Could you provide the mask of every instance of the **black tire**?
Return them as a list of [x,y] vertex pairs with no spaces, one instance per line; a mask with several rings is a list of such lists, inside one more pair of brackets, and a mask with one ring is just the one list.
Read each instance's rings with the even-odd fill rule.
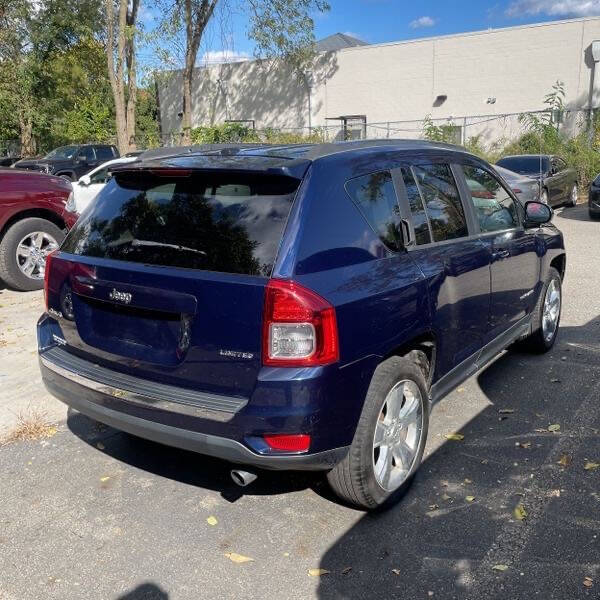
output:
[[[347,503],[366,510],[389,507],[401,499],[411,485],[415,473],[421,461],[427,437],[429,417],[429,405],[428,388],[424,371],[411,357],[391,357],[377,367],[370,384],[352,444],[346,457],[327,474],[328,481],[335,494]],[[416,384],[421,394],[422,420],[422,432],[412,464],[407,477],[396,490],[386,491],[378,482],[375,473],[373,455],[373,441],[376,427],[381,410],[390,390],[400,381],[409,380]]]
[[8,229],[0,242],[0,278],[10,287],[19,291],[31,291],[41,289],[43,285],[43,279],[33,279],[24,274],[18,267],[16,253],[18,244],[29,234],[40,231],[52,236],[59,245],[63,240],[65,235],[63,231],[53,223],[45,219],[35,218],[26,218],[15,223]]
[[57,176],[64,179],[67,181],[71,182],[75,181],[75,177],[71,174],[65,173],[63,173]]
[[528,351],[541,354],[549,351],[553,346],[557,338],[560,325],[560,310],[558,320],[554,333],[550,339],[546,339],[543,333],[542,322],[544,304],[548,288],[553,281],[557,282],[561,300],[560,308],[562,309],[562,282],[560,274],[555,268],[550,267],[549,272],[539,297],[532,315],[532,332],[520,345]]

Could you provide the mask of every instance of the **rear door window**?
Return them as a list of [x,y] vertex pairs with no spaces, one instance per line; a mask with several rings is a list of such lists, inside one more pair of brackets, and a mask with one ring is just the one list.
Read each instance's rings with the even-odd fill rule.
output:
[[78,158],[83,159],[86,161],[94,161],[96,157],[95,155],[94,148],[90,146],[88,146],[81,149],[78,155]]
[[434,241],[439,242],[468,236],[468,229],[464,211],[456,183],[449,165],[448,164],[421,164],[413,166],[413,172],[429,218]]
[[402,245],[402,238],[400,220],[400,212],[392,177],[390,171],[380,171],[346,181],[346,190],[366,220],[384,244],[394,251],[399,250]]
[[136,173],[126,172],[113,177],[68,235],[62,249],[73,254],[148,264],[264,276],[270,275],[298,183],[297,179],[269,176],[222,174],[197,174],[179,177],[157,176],[147,172]]

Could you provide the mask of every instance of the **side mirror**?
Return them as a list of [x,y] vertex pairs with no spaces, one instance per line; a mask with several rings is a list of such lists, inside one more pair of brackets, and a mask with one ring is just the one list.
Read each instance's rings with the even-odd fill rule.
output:
[[551,221],[553,214],[552,209],[547,205],[543,203],[535,201],[530,201],[525,204],[525,227],[534,227],[542,225]]
[[85,186],[89,186],[91,182],[89,175],[84,175],[78,180],[79,184]]

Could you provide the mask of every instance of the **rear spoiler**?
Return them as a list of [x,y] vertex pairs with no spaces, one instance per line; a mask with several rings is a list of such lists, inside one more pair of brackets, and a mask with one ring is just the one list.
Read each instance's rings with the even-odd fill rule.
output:
[[146,172],[168,176],[171,170],[174,176],[182,176],[184,172],[229,172],[243,174],[255,173],[276,176],[288,177],[300,180],[304,177],[311,163],[309,159],[293,159],[262,155],[236,155],[232,156],[195,154],[188,156],[180,156],[158,160],[142,160],[115,166],[110,172],[117,176],[122,173],[139,174]]

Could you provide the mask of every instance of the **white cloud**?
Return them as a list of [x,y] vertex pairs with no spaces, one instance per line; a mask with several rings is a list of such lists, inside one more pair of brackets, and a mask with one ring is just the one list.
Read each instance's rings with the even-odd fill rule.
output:
[[508,7],[506,11],[507,16],[512,17],[518,17],[530,15],[567,16],[579,17],[596,15],[600,15],[600,0],[514,0]]
[[201,62],[205,64],[213,64],[228,63],[248,61],[251,58],[249,54],[245,52],[238,52],[227,50],[222,50],[218,51],[209,51],[204,54],[201,59]]
[[436,20],[428,16],[423,16],[414,20],[409,24],[410,28],[415,29],[420,28],[431,27],[436,24]]

